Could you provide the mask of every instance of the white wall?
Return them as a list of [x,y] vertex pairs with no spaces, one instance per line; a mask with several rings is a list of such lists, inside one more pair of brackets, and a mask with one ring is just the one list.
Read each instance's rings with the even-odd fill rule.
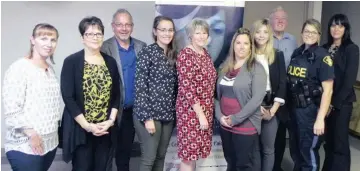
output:
[[[155,2],[2,2],[1,9],[1,43],[1,78],[3,78],[5,72],[11,63],[27,54],[30,46],[29,40],[33,27],[38,23],[43,22],[47,22],[55,26],[58,30],[60,35],[57,49],[54,56],[56,65],[54,67],[57,74],[60,77],[61,68],[65,57],[83,48],[78,29],[78,25],[82,18],[89,15],[93,15],[99,17],[102,21],[105,27],[105,40],[113,35],[110,23],[111,23],[113,13],[119,8],[127,8],[132,15],[134,20],[134,29],[133,36],[142,40],[148,43],[152,42],[151,32],[152,22],[154,18],[155,11],[154,6]],[[2,118],[1,123],[1,133],[2,141],[5,134],[4,127],[4,121]],[[0,146],[3,147],[3,141]]]
[[[38,23],[43,22],[47,22],[54,25],[59,31],[60,35],[58,46],[55,53],[55,61],[56,65],[54,67],[59,77],[64,58],[70,54],[82,49],[82,45],[78,28],[78,24],[82,18],[89,15],[93,15],[102,19],[105,27],[105,39],[112,36],[111,24],[112,14],[119,8],[127,8],[133,16],[135,26],[133,36],[142,40],[148,43],[152,43],[151,32],[152,23],[155,13],[154,6],[156,2],[2,2],[1,11],[2,16],[1,21],[2,28],[1,29],[1,79],[9,65],[19,58],[23,57],[29,51],[29,40],[33,27]],[[306,15],[304,11],[305,6],[305,2],[246,2],[245,6],[244,23],[244,27],[250,27],[252,23],[257,19],[268,16],[273,9],[280,5],[284,7],[289,16],[289,22],[288,31],[296,36],[299,43],[300,39],[300,29]],[[4,123],[2,118],[1,123],[1,137],[4,138]],[[3,143],[0,144],[3,148]]]
[[[360,15],[360,2],[352,1],[354,2],[344,1],[340,2],[332,1],[324,1],[323,4],[322,16],[322,20],[321,25],[322,23],[322,33],[323,31],[322,41],[323,43],[327,41],[327,27],[329,19],[335,14],[340,13],[347,15],[351,25],[351,37],[354,42],[358,45],[360,46],[360,31],[359,33],[360,27],[359,17]],[[360,81],[360,66],[357,77],[357,80]]]
[[292,34],[296,37],[298,44],[300,44],[301,40],[301,28],[303,23],[306,19],[307,15],[305,8],[307,7],[307,2],[301,1],[291,1],[287,2],[281,1],[247,1],[245,4],[244,25],[245,27],[250,28],[255,20],[263,18],[268,18],[273,9],[281,5],[288,14],[288,26],[286,30],[288,32]]

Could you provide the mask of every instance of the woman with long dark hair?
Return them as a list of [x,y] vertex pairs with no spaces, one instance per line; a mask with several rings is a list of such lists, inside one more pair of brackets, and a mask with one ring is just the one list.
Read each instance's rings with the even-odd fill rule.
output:
[[235,33],[232,39],[228,57],[226,59],[220,71],[218,80],[216,85],[218,102],[215,113],[217,118],[221,124],[220,133],[224,154],[227,164],[227,171],[252,171],[257,170],[256,161],[254,160],[259,160],[259,136],[261,133],[262,120],[261,105],[265,95],[266,83],[266,73],[264,67],[255,59],[255,48],[252,42],[251,34],[249,30],[245,28],[240,28]]
[[175,43],[174,39],[175,31],[175,26],[172,19],[164,16],[158,16],[154,19],[152,32],[155,43],[152,44],[145,47],[139,52],[136,65],[135,84],[135,93],[134,114],[133,119],[136,133],[140,140],[141,154],[140,171],[162,171],[164,166],[164,162],[167,149],[170,140],[174,125],[175,113],[175,106],[177,87],[177,74],[175,64],[176,60]]
[[333,107],[331,112],[326,120],[325,145],[324,144],[325,154],[325,158],[323,171],[335,171],[339,170],[348,171],[350,170],[351,160],[348,133],[350,119],[353,107],[352,104],[356,99],[356,98],[353,86],[356,82],[356,78],[359,65],[359,47],[351,40],[350,31],[350,24],[346,15],[342,14],[336,14],[329,20],[328,27],[328,42],[322,46],[328,50],[334,62],[334,70],[335,76],[333,93],[331,105]]

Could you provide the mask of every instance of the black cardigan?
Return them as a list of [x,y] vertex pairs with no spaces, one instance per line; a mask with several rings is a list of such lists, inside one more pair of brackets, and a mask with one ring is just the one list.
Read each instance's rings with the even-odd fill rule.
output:
[[[80,114],[84,113],[84,101],[83,86],[84,56],[84,49],[65,58],[62,69],[61,74],[61,91],[63,100],[65,104],[60,131],[60,145],[63,149],[63,158],[65,162],[69,162],[72,158],[72,154],[76,148],[78,146],[86,143],[86,131],[76,122],[74,118]],[[113,80],[110,95],[110,101],[108,109],[108,118],[112,108],[119,108],[120,100],[119,75],[117,65],[115,59],[101,52],[112,79]]]
[[[269,66],[269,72],[271,88],[273,95],[273,97],[277,97],[281,98],[285,100],[285,104],[287,103],[286,100],[286,72],[284,56],[283,52],[276,49],[275,52],[275,57],[274,62],[270,65]],[[278,110],[276,116],[280,118],[279,119],[283,121],[287,120],[287,118],[286,105],[282,105]]]
[[[331,103],[335,108],[340,109],[343,104],[347,104],[356,101],[356,97],[353,86],[355,84],[359,66],[359,47],[355,44],[350,41],[347,43],[343,43],[339,48],[334,57],[334,69],[335,77],[333,90],[332,101]],[[323,45],[324,48],[328,50],[332,44],[328,43]]]

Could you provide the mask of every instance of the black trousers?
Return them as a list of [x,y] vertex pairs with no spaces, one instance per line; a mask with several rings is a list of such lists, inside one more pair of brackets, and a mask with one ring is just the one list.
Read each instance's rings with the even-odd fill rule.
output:
[[323,140],[323,136],[318,136],[313,133],[314,124],[317,116],[318,108],[314,103],[305,108],[294,108],[292,112],[293,112],[294,117],[291,118],[291,126],[290,130],[291,134],[295,136],[290,136],[290,150],[292,150],[291,155],[295,165],[293,171],[319,171],[320,165],[320,157],[318,151],[321,145]]
[[117,133],[116,156],[116,160],[117,170],[120,171],[129,171],[129,164],[131,156],[132,147],[134,139],[135,134],[135,130],[133,122],[133,109],[131,108],[126,108],[128,109],[124,109],[121,117],[122,117],[120,125],[120,128],[118,128]]
[[220,128],[220,133],[225,160],[227,161],[227,171],[254,171],[255,167],[255,163],[259,163],[259,161],[255,161],[256,156],[260,156],[260,154],[259,155],[255,155],[255,153],[260,153],[259,149],[259,136],[258,134],[250,135],[246,135],[236,134],[226,130]]
[[111,149],[111,135],[109,134],[104,135],[99,137],[95,136],[90,133],[87,133],[87,140],[86,144],[77,147],[77,148],[74,152],[72,160],[73,171],[105,171],[108,167],[109,154]]
[[336,109],[332,111],[326,120],[325,145],[324,143],[325,154],[325,158],[322,171],[350,171],[351,161],[348,133],[349,128],[349,124],[352,111],[353,107],[351,102],[350,104],[343,105],[340,109]]

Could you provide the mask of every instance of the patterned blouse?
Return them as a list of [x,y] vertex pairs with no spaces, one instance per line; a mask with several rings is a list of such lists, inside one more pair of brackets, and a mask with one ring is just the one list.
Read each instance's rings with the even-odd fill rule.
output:
[[177,91],[177,74],[175,65],[171,67],[165,55],[164,51],[158,44],[154,43],[145,47],[139,52],[136,65],[135,88],[135,94],[134,113],[140,121],[144,121],[152,119],[156,120],[165,121],[170,121],[174,120],[175,114],[175,107]]
[[328,50],[329,53],[332,59],[334,60],[335,55],[337,52],[339,48],[338,46],[331,46]]
[[112,81],[109,70],[105,64],[100,65],[94,64],[89,64],[86,60],[84,63],[83,87],[84,94],[85,114],[85,119],[89,122],[94,123],[98,123],[107,120],[107,110],[109,105],[111,88],[112,84]]
[[22,58],[12,64],[6,72],[4,79],[2,92],[4,108],[4,116],[6,128],[5,144],[5,152],[12,151],[19,151],[28,154],[35,155],[29,144],[29,138],[23,133],[23,129],[27,129],[32,128],[40,135],[43,141],[44,149],[45,154],[57,147],[59,142],[58,137],[58,132],[59,122],[61,118],[60,105],[60,87],[54,71],[51,65],[46,71],[32,64],[30,60]]

